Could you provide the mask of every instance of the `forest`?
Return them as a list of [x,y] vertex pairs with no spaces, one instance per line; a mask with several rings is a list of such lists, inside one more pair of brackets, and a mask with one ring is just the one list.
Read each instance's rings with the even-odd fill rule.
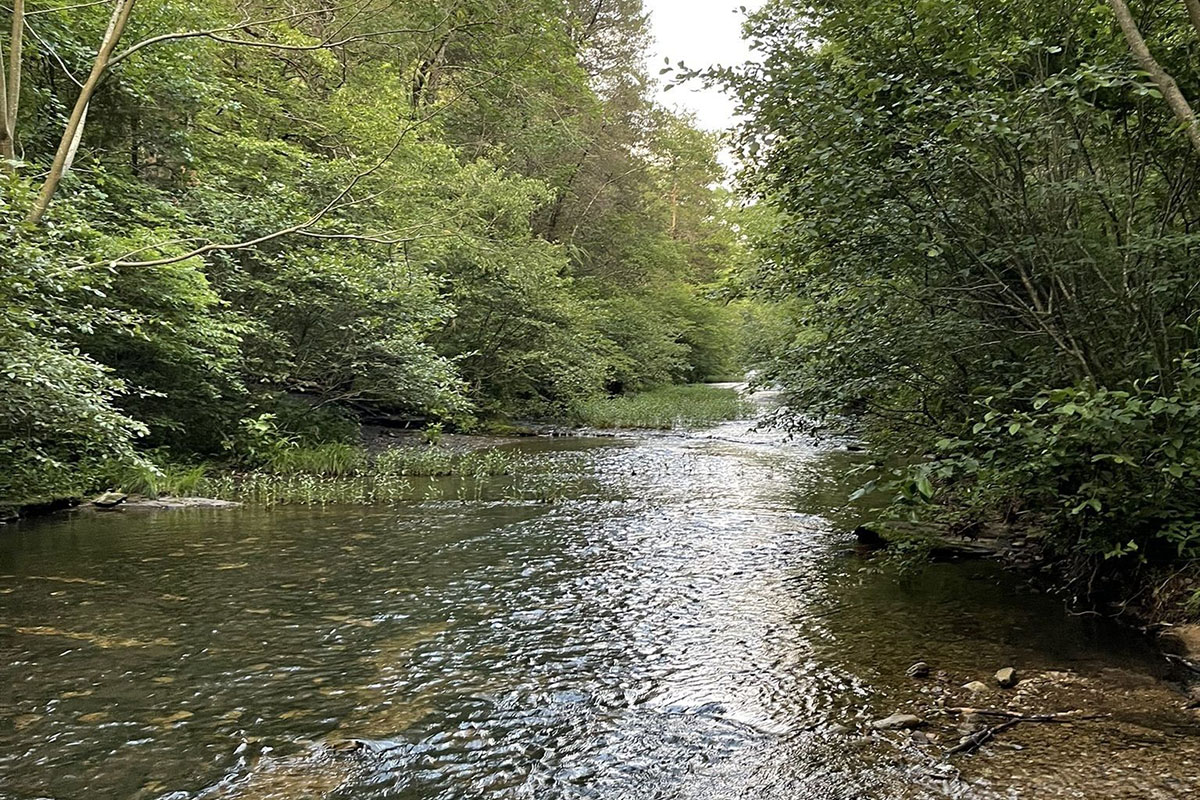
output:
[[311,445],[353,437],[357,419],[372,415],[467,432],[516,417],[560,417],[590,398],[733,374],[737,315],[721,287],[744,254],[712,135],[654,101],[645,64],[646,16],[636,0],[495,0],[292,2],[139,0],[27,4],[16,0],[0,72],[2,287],[0,310],[0,498],[11,502],[103,490],[129,473],[212,459],[253,464],[279,442]]

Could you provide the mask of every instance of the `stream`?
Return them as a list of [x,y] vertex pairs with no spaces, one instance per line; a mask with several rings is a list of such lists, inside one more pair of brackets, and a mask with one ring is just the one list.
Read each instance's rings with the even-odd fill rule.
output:
[[[989,562],[936,565],[904,576],[854,551],[847,471],[857,456],[831,445],[785,440],[740,421],[702,431],[617,438],[535,439],[512,444],[578,473],[569,493],[552,501],[430,501],[406,506],[85,512],[0,529],[0,799],[203,798],[787,798],[1177,798],[1200,795],[1200,717],[1165,679],[1164,664],[1136,635],[1095,618],[1068,615],[1059,600],[1037,593]],[[1013,706],[1047,713],[1078,712],[1071,722],[1018,725],[971,755],[945,755],[963,732],[950,708]],[[928,718],[923,732],[871,732],[869,722],[900,710]],[[1023,681],[1014,690],[999,690],[990,676],[1005,665],[1015,667]],[[931,664],[930,678],[910,679],[904,670],[918,659]],[[971,679],[992,684],[982,698],[960,688]]]

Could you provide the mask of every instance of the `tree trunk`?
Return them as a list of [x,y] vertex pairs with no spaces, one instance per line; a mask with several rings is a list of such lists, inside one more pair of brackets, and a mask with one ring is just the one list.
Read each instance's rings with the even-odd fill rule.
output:
[[[1125,0],[1109,0],[1111,6],[1131,51],[1142,70],[1148,73],[1166,101],[1171,110],[1182,126],[1196,152],[1200,154],[1200,129],[1194,111],[1180,90],[1175,80],[1159,65],[1150,52],[1146,44]],[[1190,15],[1193,0],[1187,0]]]
[[[11,170],[15,151],[14,144],[11,134],[12,127],[7,114],[7,103],[0,99],[0,160],[4,161],[4,168],[6,172]],[[3,50],[0,47],[0,98],[6,97],[7,93]]]
[[3,55],[0,52],[0,158],[4,161],[3,170],[11,173],[16,156],[16,126],[21,84],[22,52],[24,25],[24,0],[14,0],[12,11],[12,26],[9,44],[9,57],[8,70],[6,75]]
[[9,67],[6,96],[6,114],[10,139],[15,143],[22,77],[22,53],[24,26],[24,0],[13,0],[12,25],[10,42]]
[[1200,0],[1184,0],[1188,13],[1189,18],[1197,33],[1200,34]]
[[678,218],[678,209],[679,205],[678,196],[678,184],[677,180],[673,180],[670,196],[670,205],[671,213],[669,234],[672,238],[676,237]]
[[118,0],[89,75],[82,87],[60,140],[59,146],[46,178],[27,218],[28,223],[38,224],[44,215],[72,161],[81,139],[89,103],[108,67],[110,58],[127,24],[136,0]]

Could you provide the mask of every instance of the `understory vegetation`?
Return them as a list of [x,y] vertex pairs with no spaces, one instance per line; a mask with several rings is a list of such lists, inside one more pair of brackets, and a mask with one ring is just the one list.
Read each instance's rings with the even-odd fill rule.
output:
[[738,317],[721,286],[744,258],[736,204],[722,187],[715,137],[654,102],[644,62],[648,28],[640,0],[356,0],[347,5],[261,0],[116,0],[81,4],[58,0],[17,1],[3,13],[0,100],[0,503],[97,491],[137,475],[147,488],[197,483],[166,465],[216,460],[278,476],[301,451],[348,472],[359,419],[469,432],[481,420],[534,416],[564,418],[598,398],[735,373]]
[[911,466],[884,482],[895,498],[891,513],[914,520],[937,520],[971,535],[998,524],[1039,533],[1048,561],[1076,596],[1178,614],[1197,598],[1196,565],[1200,553],[1200,192],[1200,133],[1188,103],[1200,97],[1200,21],[1182,1],[1145,3],[1009,0],[985,4],[946,0],[772,1],[753,17],[749,33],[760,46],[761,63],[709,73],[736,90],[748,120],[739,145],[748,164],[741,182],[775,221],[758,235],[759,258],[749,280],[775,304],[756,320],[755,362],[763,380],[782,383],[795,407],[857,422],[878,453],[907,454]]

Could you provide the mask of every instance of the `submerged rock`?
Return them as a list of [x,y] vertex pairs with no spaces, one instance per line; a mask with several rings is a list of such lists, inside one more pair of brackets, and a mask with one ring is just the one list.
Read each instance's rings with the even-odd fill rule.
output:
[[859,545],[868,549],[881,549],[887,546],[887,541],[876,528],[868,525],[860,525],[853,532]]
[[963,685],[963,688],[973,693],[980,693],[989,691],[988,685],[980,681],[971,681]]
[[906,674],[910,677],[917,678],[923,678],[929,676],[931,671],[929,665],[923,661],[918,661],[912,665],[906,670]]
[[130,508],[164,510],[188,508],[238,508],[242,503],[212,498],[196,497],[183,497],[165,496],[155,499],[135,499],[126,504]]
[[1176,655],[1193,662],[1200,662],[1200,625],[1194,624],[1174,625],[1159,633],[1160,646],[1169,654]]
[[82,499],[78,497],[59,497],[53,498],[33,500],[0,507],[0,522],[6,523],[15,522],[21,519],[46,515],[78,506]]
[[995,673],[995,679],[998,685],[1004,688],[1011,688],[1017,685],[1019,678],[1014,668],[1010,667],[1006,667],[999,670]]
[[923,719],[915,715],[899,713],[895,713],[885,718],[873,721],[870,726],[876,730],[886,730],[909,729],[920,727],[925,724]]
[[92,500],[93,505],[102,508],[112,508],[124,502],[128,499],[128,495],[120,492],[105,492]]

